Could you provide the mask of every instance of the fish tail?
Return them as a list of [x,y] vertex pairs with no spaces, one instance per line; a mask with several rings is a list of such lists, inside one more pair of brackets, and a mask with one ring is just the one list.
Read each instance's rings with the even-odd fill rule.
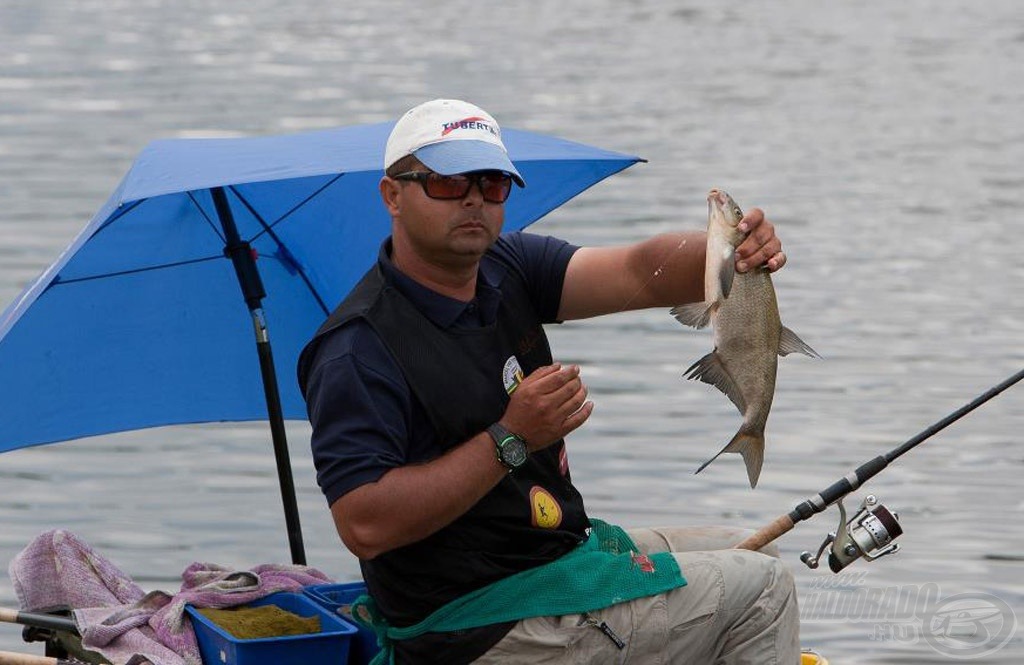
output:
[[695,473],[699,473],[723,453],[727,452],[740,454],[744,460],[751,488],[755,488],[762,468],[764,455],[765,441],[763,432],[752,431],[741,428],[727,445],[715,455],[700,466]]

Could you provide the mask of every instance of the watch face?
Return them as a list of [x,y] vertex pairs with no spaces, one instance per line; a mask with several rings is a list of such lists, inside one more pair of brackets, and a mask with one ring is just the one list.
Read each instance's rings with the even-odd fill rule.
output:
[[525,442],[516,438],[508,438],[501,447],[502,459],[505,464],[513,468],[519,467],[526,461],[528,452]]

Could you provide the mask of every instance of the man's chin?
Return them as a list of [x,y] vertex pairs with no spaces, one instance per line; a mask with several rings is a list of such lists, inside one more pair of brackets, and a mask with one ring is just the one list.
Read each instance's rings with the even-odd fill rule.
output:
[[469,228],[461,227],[452,234],[450,241],[450,248],[457,253],[462,254],[471,254],[482,255],[493,243],[497,237],[484,227],[471,227]]

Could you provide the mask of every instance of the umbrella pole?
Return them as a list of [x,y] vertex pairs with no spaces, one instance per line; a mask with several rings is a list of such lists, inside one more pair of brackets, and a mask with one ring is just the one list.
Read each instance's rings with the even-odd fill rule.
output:
[[266,295],[256,264],[252,248],[248,243],[241,240],[223,188],[215,187],[210,190],[225,236],[225,255],[231,259],[253,322],[279,480],[292,559],[293,564],[306,564],[297,503],[278,385],[268,333],[261,302]]

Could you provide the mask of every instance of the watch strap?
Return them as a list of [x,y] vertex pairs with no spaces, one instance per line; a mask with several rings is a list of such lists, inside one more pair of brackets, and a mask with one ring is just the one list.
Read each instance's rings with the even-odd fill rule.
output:
[[487,432],[493,440],[495,444],[497,460],[511,472],[517,467],[506,460],[503,454],[503,448],[505,444],[511,440],[517,441],[526,446],[522,438],[506,429],[505,427],[498,423],[494,423],[487,428]]

